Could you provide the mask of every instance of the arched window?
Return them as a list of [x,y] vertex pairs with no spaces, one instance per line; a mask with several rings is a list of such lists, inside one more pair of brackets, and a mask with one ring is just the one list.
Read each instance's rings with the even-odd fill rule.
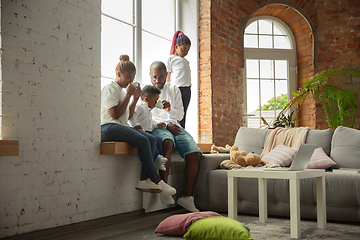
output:
[[245,79],[246,79],[245,110],[245,114],[247,117],[245,122],[246,126],[256,128],[263,126],[261,116],[269,123],[273,122],[277,114],[288,101],[292,91],[296,91],[296,53],[294,37],[289,27],[279,19],[267,16],[262,16],[250,19],[245,30],[244,35]]

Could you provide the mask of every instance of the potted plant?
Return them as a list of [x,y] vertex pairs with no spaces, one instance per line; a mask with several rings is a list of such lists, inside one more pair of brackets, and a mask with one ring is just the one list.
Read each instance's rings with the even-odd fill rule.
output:
[[272,126],[268,123],[264,117],[261,117],[262,122],[268,126],[265,128],[271,129],[279,127],[284,127],[286,128],[291,127],[295,127],[295,122],[299,120],[300,119],[294,118],[293,117],[293,113],[295,112],[291,112],[290,114],[285,115],[285,113],[281,113],[283,114],[277,116],[275,120],[272,124]]
[[[334,85],[326,84],[331,77],[342,75],[350,75],[360,77],[360,70],[352,69],[346,69],[334,68],[329,70],[320,72],[309,79],[306,79],[305,82],[297,92],[292,92],[294,96],[285,106],[276,118],[275,122],[282,122],[285,115],[292,106],[296,106],[298,110],[299,110],[304,100],[310,96],[310,95],[321,103],[325,113],[328,124],[333,129],[341,125],[341,126],[354,127],[356,112],[358,105],[359,97],[356,91],[349,89],[343,89]],[[292,112],[290,116],[292,117]]]

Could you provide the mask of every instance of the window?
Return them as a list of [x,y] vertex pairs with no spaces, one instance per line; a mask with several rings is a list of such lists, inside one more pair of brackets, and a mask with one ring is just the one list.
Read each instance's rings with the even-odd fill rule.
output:
[[271,124],[283,106],[287,103],[292,91],[296,91],[296,53],[293,44],[295,43],[293,35],[287,25],[280,20],[272,17],[257,17],[250,20],[245,30],[244,37],[245,71],[246,84],[245,111],[247,118],[245,122],[248,127],[258,128],[263,126],[261,117]]
[[102,23],[101,46],[101,81],[102,87],[115,79],[115,67],[119,60],[120,54],[128,54],[131,61],[133,61],[137,67],[136,81],[144,83],[151,83],[148,77],[149,67],[154,60],[161,60],[165,62],[166,58],[157,59],[158,56],[168,56],[173,34],[175,33],[175,0],[154,0],[150,1],[144,0],[124,0],[120,1],[114,0],[102,0]]
[[193,124],[198,122],[198,94],[196,90],[198,85],[197,76],[197,30],[197,14],[198,4],[196,0],[107,0],[101,0],[102,19],[101,32],[101,88],[115,80],[115,68],[121,54],[128,54],[131,60],[135,65],[137,69],[135,80],[139,82],[143,85],[150,84],[149,69],[151,63],[158,60],[165,62],[169,56],[170,49],[173,36],[176,30],[182,30],[192,41],[192,45],[189,54],[185,57],[190,63],[191,74],[193,88],[191,100],[188,110],[187,116],[194,118],[192,124],[186,127],[187,131],[193,136],[195,140],[198,139],[198,124]]
[[102,0],[102,4],[101,8],[102,12],[101,19],[101,88],[115,79],[115,69],[116,65],[119,61],[119,56],[122,54],[128,54],[131,60],[134,60],[135,19],[134,18],[134,4],[133,0],[124,0],[120,1],[108,0]]
[[244,46],[247,48],[260,48],[281,49],[292,49],[292,42],[291,42],[287,32],[279,23],[273,20],[269,19],[262,20],[257,20],[248,25],[245,30],[244,41]]

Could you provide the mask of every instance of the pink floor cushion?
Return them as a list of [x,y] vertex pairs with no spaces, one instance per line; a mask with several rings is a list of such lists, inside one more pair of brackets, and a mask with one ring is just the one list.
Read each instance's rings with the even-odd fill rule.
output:
[[161,222],[157,227],[155,231],[155,233],[172,236],[181,236],[185,234],[186,233],[189,226],[196,221],[204,218],[216,216],[221,216],[221,215],[215,212],[209,211],[204,211],[202,212],[196,212],[184,214],[178,214],[168,217]]

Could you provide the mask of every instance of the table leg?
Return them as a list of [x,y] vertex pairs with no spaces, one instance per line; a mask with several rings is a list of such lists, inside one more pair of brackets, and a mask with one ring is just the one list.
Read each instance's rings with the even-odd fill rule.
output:
[[236,220],[237,220],[237,178],[235,177],[230,177],[232,176],[228,177],[228,217],[233,219]]
[[291,238],[299,238],[301,237],[300,220],[300,197],[299,180],[297,179],[291,179],[289,180],[290,184],[290,216]]
[[316,185],[317,205],[317,222],[318,228],[326,229],[326,194],[325,181],[325,177],[317,177],[316,180]]
[[259,206],[259,221],[262,222],[266,222],[267,220],[267,179],[265,178],[259,178],[258,180],[258,184]]

